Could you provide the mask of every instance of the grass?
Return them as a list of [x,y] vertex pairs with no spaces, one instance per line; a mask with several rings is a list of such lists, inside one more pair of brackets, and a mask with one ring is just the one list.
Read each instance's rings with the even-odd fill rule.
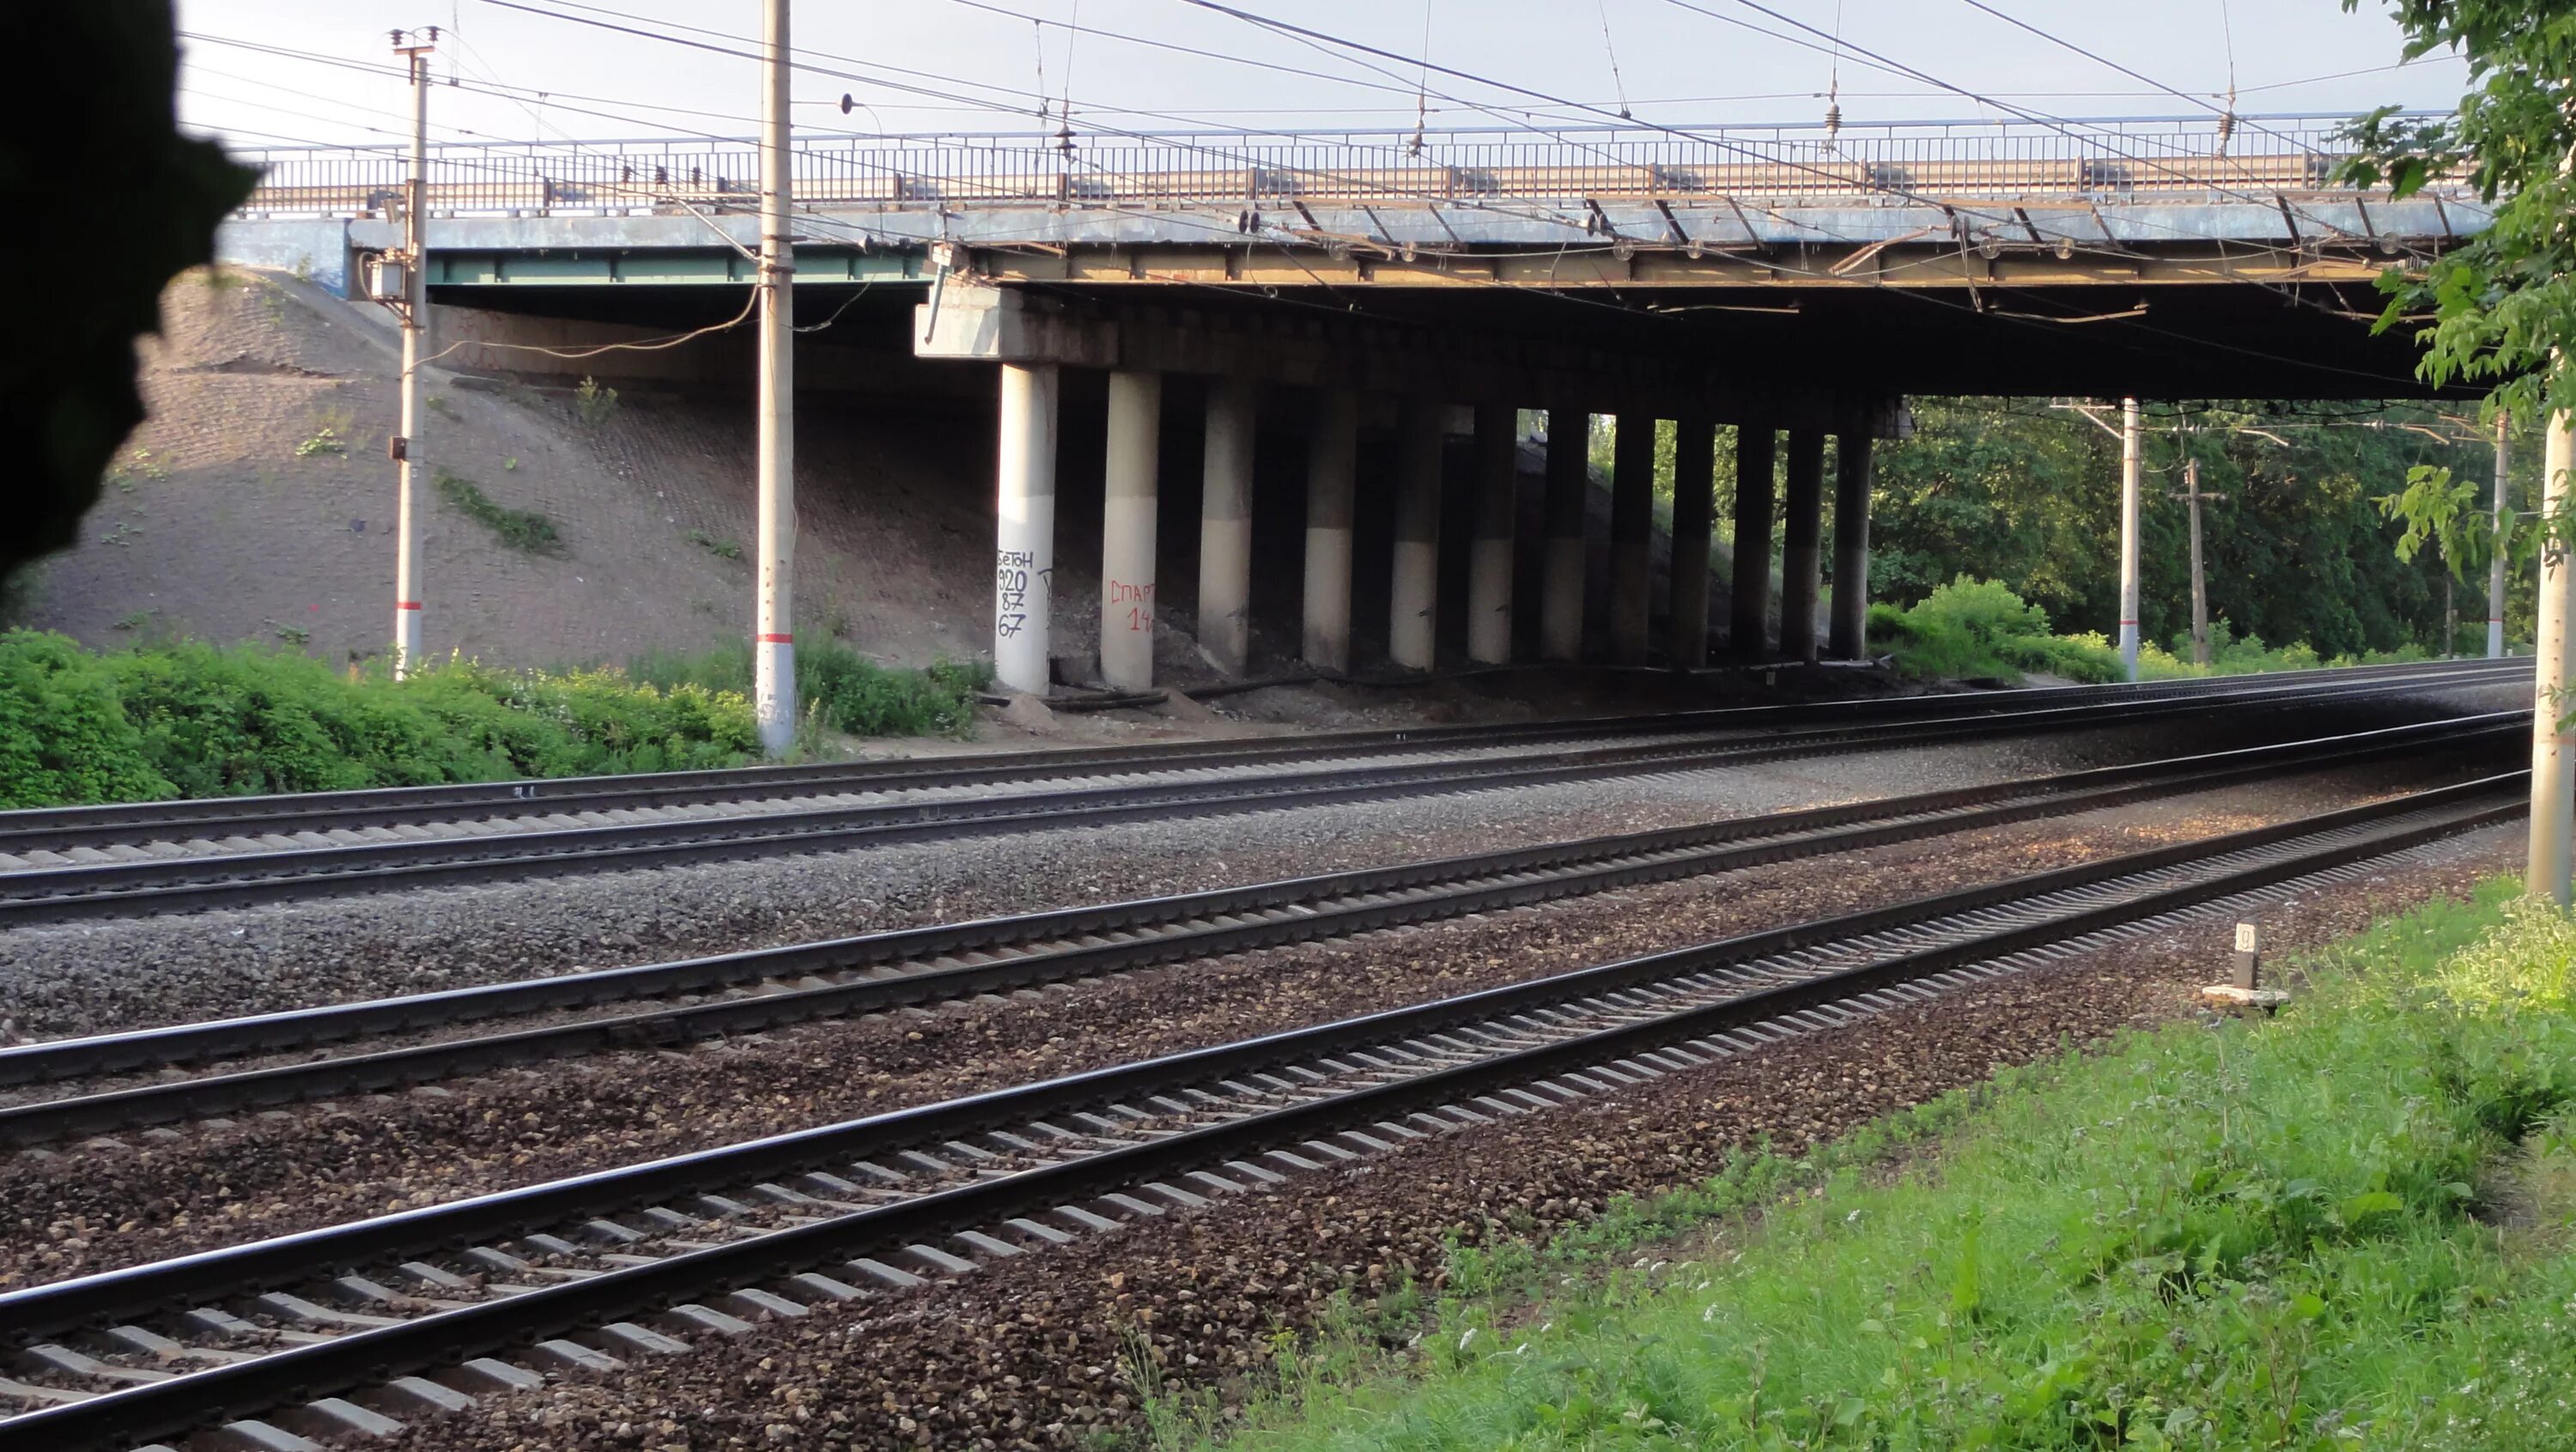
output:
[[[820,746],[819,732],[827,730],[865,736],[908,735],[963,737],[971,734],[976,694],[993,682],[989,663],[939,661],[919,671],[882,666],[837,640],[797,644],[795,658],[798,693],[806,711],[809,746]],[[748,643],[694,655],[651,653],[629,662],[628,673],[634,680],[667,688],[683,684],[747,695],[753,689],[754,663]]]
[[[2304,996],[2276,1020],[2178,1025],[2000,1076],[1798,1158],[1755,1153],[1688,1194],[1621,1207],[1554,1245],[1457,1254],[1444,1294],[1352,1316],[1321,1336],[1278,1340],[1274,1392],[1223,1434],[1227,1446],[1273,1452],[1595,1448],[2497,1448],[2560,1447],[2576,1366],[2565,1350],[2576,1283],[2576,922],[2492,882],[2470,904],[2434,903],[2309,960]],[[1185,1395],[1166,1387],[1156,1409],[1159,1446],[1201,1445],[1214,1435]],[[1371,1348],[1416,1339],[1395,1375]]]
[[435,488],[446,503],[491,532],[504,546],[531,555],[560,556],[568,553],[555,523],[542,512],[507,508],[490,499],[474,482],[440,467],[434,474]]
[[688,531],[687,538],[716,557],[729,560],[739,559],[743,552],[741,544],[737,541],[715,537],[702,530],[694,528]]

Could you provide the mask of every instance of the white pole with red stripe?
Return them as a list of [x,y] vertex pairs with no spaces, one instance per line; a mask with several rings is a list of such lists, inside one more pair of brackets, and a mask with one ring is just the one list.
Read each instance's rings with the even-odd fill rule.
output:
[[794,738],[798,710],[791,617],[791,571],[795,532],[793,480],[793,254],[790,230],[789,0],[764,0],[764,58],[760,275],[760,397],[757,432],[758,540],[754,701],[759,739],[770,756],[784,755]]
[[404,198],[405,231],[401,347],[400,425],[393,452],[398,465],[396,602],[394,616],[393,673],[400,680],[424,662],[418,494],[425,457],[421,442],[422,351],[426,314],[425,220],[428,71],[429,46],[414,35],[396,32],[396,50],[404,55],[412,92],[414,122],[410,174]]
[[2126,680],[2137,681],[2139,672],[2141,444],[2140,406],[2136,397],[2123,399],[2120,592],[2118,634],[2118,647]]

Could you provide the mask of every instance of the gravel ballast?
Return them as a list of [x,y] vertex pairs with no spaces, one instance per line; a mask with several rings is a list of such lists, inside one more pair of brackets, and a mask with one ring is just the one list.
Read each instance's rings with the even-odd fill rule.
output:
[[2265,713],[2256,739],[2245,722],[2194,720],[1509,790],[849,850],[134,919],[17,928],[0,940],[0,1042],[50,1038],[416,992],[1080,903],[1106,901],[2011,779],[2420,718],[2425,708],[2383,703],[2362,711]]
[[0,1285],[34,1283],[726,1143],[1409,1003],[2322,811],[2419,782],[2407,770],[2384,766],[2288,778],[2215,796],[2182,797],[1605,894],[1504,913],[1171,966],[1067,985],[1047,993],[812,1026],[679,1052],[630,1052],[566,1061],[386,1098],[276,1110],[231,1123],[126,1135],[109,1143],[0,1157],[0,1203],[13,1207],[14,1232],[0,1248]]

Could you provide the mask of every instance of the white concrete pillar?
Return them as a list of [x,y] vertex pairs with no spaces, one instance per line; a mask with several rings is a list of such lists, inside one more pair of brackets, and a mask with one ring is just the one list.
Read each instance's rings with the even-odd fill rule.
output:
[[1517,519],[1518,410],[1510,405],[1478,405],[1475,417],[1474,531],[1470,550],[1467,637],[1469,659],[1479,664],[1505,664],[1511,660],[1513,550]]
[[[2530,833],[2525,892],[2568,906],[2571,900],[2571,867],[2576,865],[2576,791],[2571,791],[2571,755],[2576,745],[2562,723],[2576,708],[2566,691],[2576,650],[2576,635],[2571,635],[2571,615],[2576,615],[2576,565],[2563,542],[2543,541],[2535,647],[2535,708],[2531,780]],[[2550,414],[2545,439],[2541,518],[2544,524],[2562,517],[2571,487],[2569,470],[2576,465],[2576,444],[2568,412]]]
[[1786,473],[1779,654],[1786,660],[1813,663],[1819,658],[1815,627],[1821,575],[1821,530],[1824,433],[1818,429],[1790,429]]
[[1198,640],[1211,665],[1226,675],[1239,676],[1246,672],[1249,648],[1249,589],[1256,413],[1254,384],[1250,379],[1218,378],[1210,384],[1207,404],[1199,571]]
[[2140,645],[2140,565],[2141,427],[2139,402],[2133,397],[2123,400],[2120,588],[2118,630],[2118,647],[2126,680],[2138,680]]
[[1050,601],[1055,503],[1055,457],[1058,423],[1059,373],[1056,364],[1003,364],[1001,368],[994,634],[994,662],[999,683],[1012,690],[1044,693],[1050,685]]
[[2503,547],[2510,517],[2508,509],[2510,414],[2500,413],[2496,425],[2493,478],[2492,517],[2494,547],[2491,552],[2485,656],[2489,659],[2501,659],[2504,654],[2504,628],[2507,587],[2507,563]]
[[1104,681],[1115,690],[1145,690],[1153,683],[1161,376],[1148,371],[1116,370],[1109,374],[1101,594],[1100,656]]
[[1320,392],[1310,441],[1303,602],[1302,658],[1314,669],[1337,673],[1349,670],[1355,485],[1358,405],[1355,393],[1329,388]]
[[1402,402],[1398,422],[1389,633],[1389,654],[1394,664],[1405,669],[1430,670],[1434,664],[1443,445],[1442,407],[1432,401],[1408,398]]
[[1829,647],[1835,659],[1860,660],[1867,658],[1868,578],[1870,554],[1869,532],[1872,497],[1872,437],[1861,427],[1845,430],[1838,438],[1834,546],[1835,574],[1829,621]]
[[1577,662],[1582,655],[1587,544],[1589,412],[1561,406],[1549,411],[1543,509],[1544,544],[1540,631],[1541,656],[1547,661]]

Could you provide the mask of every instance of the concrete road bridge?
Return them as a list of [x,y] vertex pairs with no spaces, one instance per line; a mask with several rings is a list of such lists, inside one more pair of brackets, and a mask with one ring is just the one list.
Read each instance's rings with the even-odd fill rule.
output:
[[[1621,418],[1610,519],[1608,652],[1620,662],[1695,665],[1710,659],[1710,500],[1692,489],[1676,500],[1667,561],[1655,560],[1649,420],[1678,420],[1679,478],[1708,478],[1715,426],[1735,425],[1744,475],[1786,486],[1739,488],[1728,652],[1748,659],[1861,654],[1865,590],[1834,589],[1823,644],[1812,629],[1825,583],[1866,580],[1870,442],[1904,430],[1907,394],[2298,398],[2426,397],[2404,329],[2374,335],[2377,276],[2395,260],[2435,255],[2491,222],[2471,191],[2438,186],[2402,202],[2336,185],[2339,118],[2263,117],[1351,134],[803,137],[794,155],[797,309],[818,362],[893,386],[983,391],[998,414],[995,656],[1007,684],[1040,690],[1048,683],[1057,419],[1065,369],[1108,374],[1101,670],[1113,686],[1150,683],[1163,384],[1205,412],[1196,624],[1207,657],[1239,673],[1248,654],[1253,431],[1264,414],[1294,418],[1306,438],[1302,645],[1309,664],[1336,671],[1351,664],[1353,499],[1363,451],[1382,453],[1395,498],[1388,652],[1398,666],[1432,665],[1444,511],[1468,523],[1465,654],[1479,663],[1583,653],[1587,426],[1550,429],[1537,541],[1518,540],[1518,411]],[[545,363],[512,344],[598,344],[726,323],[756,271],[758,157],[748,140],[434,147],[427,186],[428,287],[453,361],[510,369]],[[368,255],[398,244],[406,158],[392,148],[252,152],[265,176],[220,244],[226,260],[300,267],[325,283],[355,288]],[[748,377],[749,355],[716,340],[653,364],[699,378]],[[1786,525],[1783,558],[1767,559],[1775,517]],[[1764,626],[1775,571],[1782,630]]]

